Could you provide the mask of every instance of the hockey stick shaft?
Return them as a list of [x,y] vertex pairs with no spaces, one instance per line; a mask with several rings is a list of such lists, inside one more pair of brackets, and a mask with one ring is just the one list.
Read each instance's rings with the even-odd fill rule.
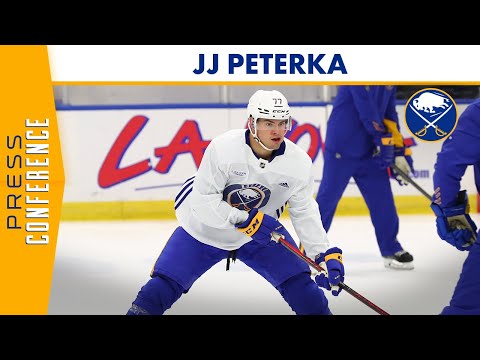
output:
[[[279,242],[290,251],[307,263],[310,266],[319,272],[325,271],[322,267],[305,255],[296,247],[284,239],[280,234],[274,233],[273,237],[275,241]],[[378,313],[382,315],[391,315],[376,305],[342,282],[339,282],[338,286],[359,300],[373,310]]]
[[[431,196],[417,184],[406,174],[394,164],[392,164],[392,168],[394,168],[404,179],[410,183],[415,187],[430,201],[432,201],[432,196]],[[476,240],[476,232],[474,231],[472,231],[472,235]]]
[[400,169],[397,165],[393,164],[390,166],[401,176],[408,182],[411,184],[419,191],[430,201],[432,201],[432,196],[429,194],[422,188],[407,174]]

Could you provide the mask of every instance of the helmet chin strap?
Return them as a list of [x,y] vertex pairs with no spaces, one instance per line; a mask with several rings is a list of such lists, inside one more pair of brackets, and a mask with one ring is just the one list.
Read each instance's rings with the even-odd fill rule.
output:
[[252,134],[254,138],[265,150],[270,151],[274,151],[274,149],[271,149],[265,146],[257,136]]
[[251,121],[253,124],[253,120],[248,122],[248,127],[251,133],[254,138],[262,147],[264,149],[268,151],[273,151],[276,149],[271,149],[267,147],[264,145],[256,134],[256,130],[255,132],[253,131],[251,126],[250,125]]

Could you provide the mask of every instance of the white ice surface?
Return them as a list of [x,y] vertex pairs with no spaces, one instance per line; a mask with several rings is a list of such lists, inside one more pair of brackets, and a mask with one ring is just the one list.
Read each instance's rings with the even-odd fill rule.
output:
[[[150,271],[157,257],[176,225],[177,221],[109,221],[105,222],[61,222],[59,231],[49,307],[49,314],[66,314],[121,315],[126,313],[141,286],[148,280]],[[328,234],[332,246],[338,246],[342,249],[346,271],[345,284],[371,302],[392,315],[434,315],[439,313],[449,302],[467,254],[456,249],[439,239],[436,232],[434,215],[401,215],[400,220],[399,242],[414,256],[415,269],[410,271],[386,269],[379,252],[370,218],[366,216],[352,217],[336,217]],[[244,264],[237,260],[231,267],[229,271],[225,271],[226,261],[222,261],[208,271],[164,315],[179,315],[183,314],[210,315],[290,315],[294,314],[277,291],[267,282]],[[337,315],[378,315],[372,309],[344,290],[338,297],[327,294],[332,312]],[[291,222],[287,219],[282,219],[282,223],[294,234]],[[480,214],[472,214],[474,221],[480,224]]]

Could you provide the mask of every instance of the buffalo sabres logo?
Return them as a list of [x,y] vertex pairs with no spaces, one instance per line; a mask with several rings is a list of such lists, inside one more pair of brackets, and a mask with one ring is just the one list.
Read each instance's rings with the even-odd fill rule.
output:
[[455,129],[457,122],[457,111],[455,101],[445,92],[441,90],[432,88],[427,88],[415,93],[408,101],[405,108],[405,118],[406,124],[411,133],[420,140],[431,141],[436,141],[446,138]]
[[249,211],[254,208],[261,208],[268,202],[271,192],[268,188],[260,184],[232,184],[234,185],[227,186],[223,193],[223,200],[230,204],[232,206],[237,208],[241,210]]

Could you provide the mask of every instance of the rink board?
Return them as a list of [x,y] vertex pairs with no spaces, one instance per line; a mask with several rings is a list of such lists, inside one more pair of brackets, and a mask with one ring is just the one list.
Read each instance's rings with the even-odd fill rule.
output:
[[[184,181],[196,172],[205,148],[214,137],[228,130],[245,126],[245,104],[228,105],[209,105],[193,107],[184,104],[180,106],[164,106],[146,108],[100,109],[90,108],[71,110],[61,110],[57,112],[66,181],[63,200],[62,220],[149,219],[174,217],[173,200]],[[327,121],[332,104],[320,103],[316,105],[308,104],[296,104],[291,106],[295,127],[286,135],[305,150],[313,160],[316,192],[322,178],[323,158],[322,149]],[[412,137],[403,122],[404,104],[399,104],[397,108],[402,133],[405,138],[414,140],[413,153],[415,173],[412,177],[427,193],[433,193],[432,176],[437,152],[441,149],[442,142],[425,142]],[[427,199],[413,186],[400,186],[392,180],[392,187],[399,214],[431,213]],[[345,191],[338,207],[337,215],[363,215],[368,213],[365,203],[353,179]],[[462,186],[471,196],[472,211],[477,211],[476,191],[472,170],[470,167],[462,180]],[[459,115],[467,104],[461,104],[457,106]]]

